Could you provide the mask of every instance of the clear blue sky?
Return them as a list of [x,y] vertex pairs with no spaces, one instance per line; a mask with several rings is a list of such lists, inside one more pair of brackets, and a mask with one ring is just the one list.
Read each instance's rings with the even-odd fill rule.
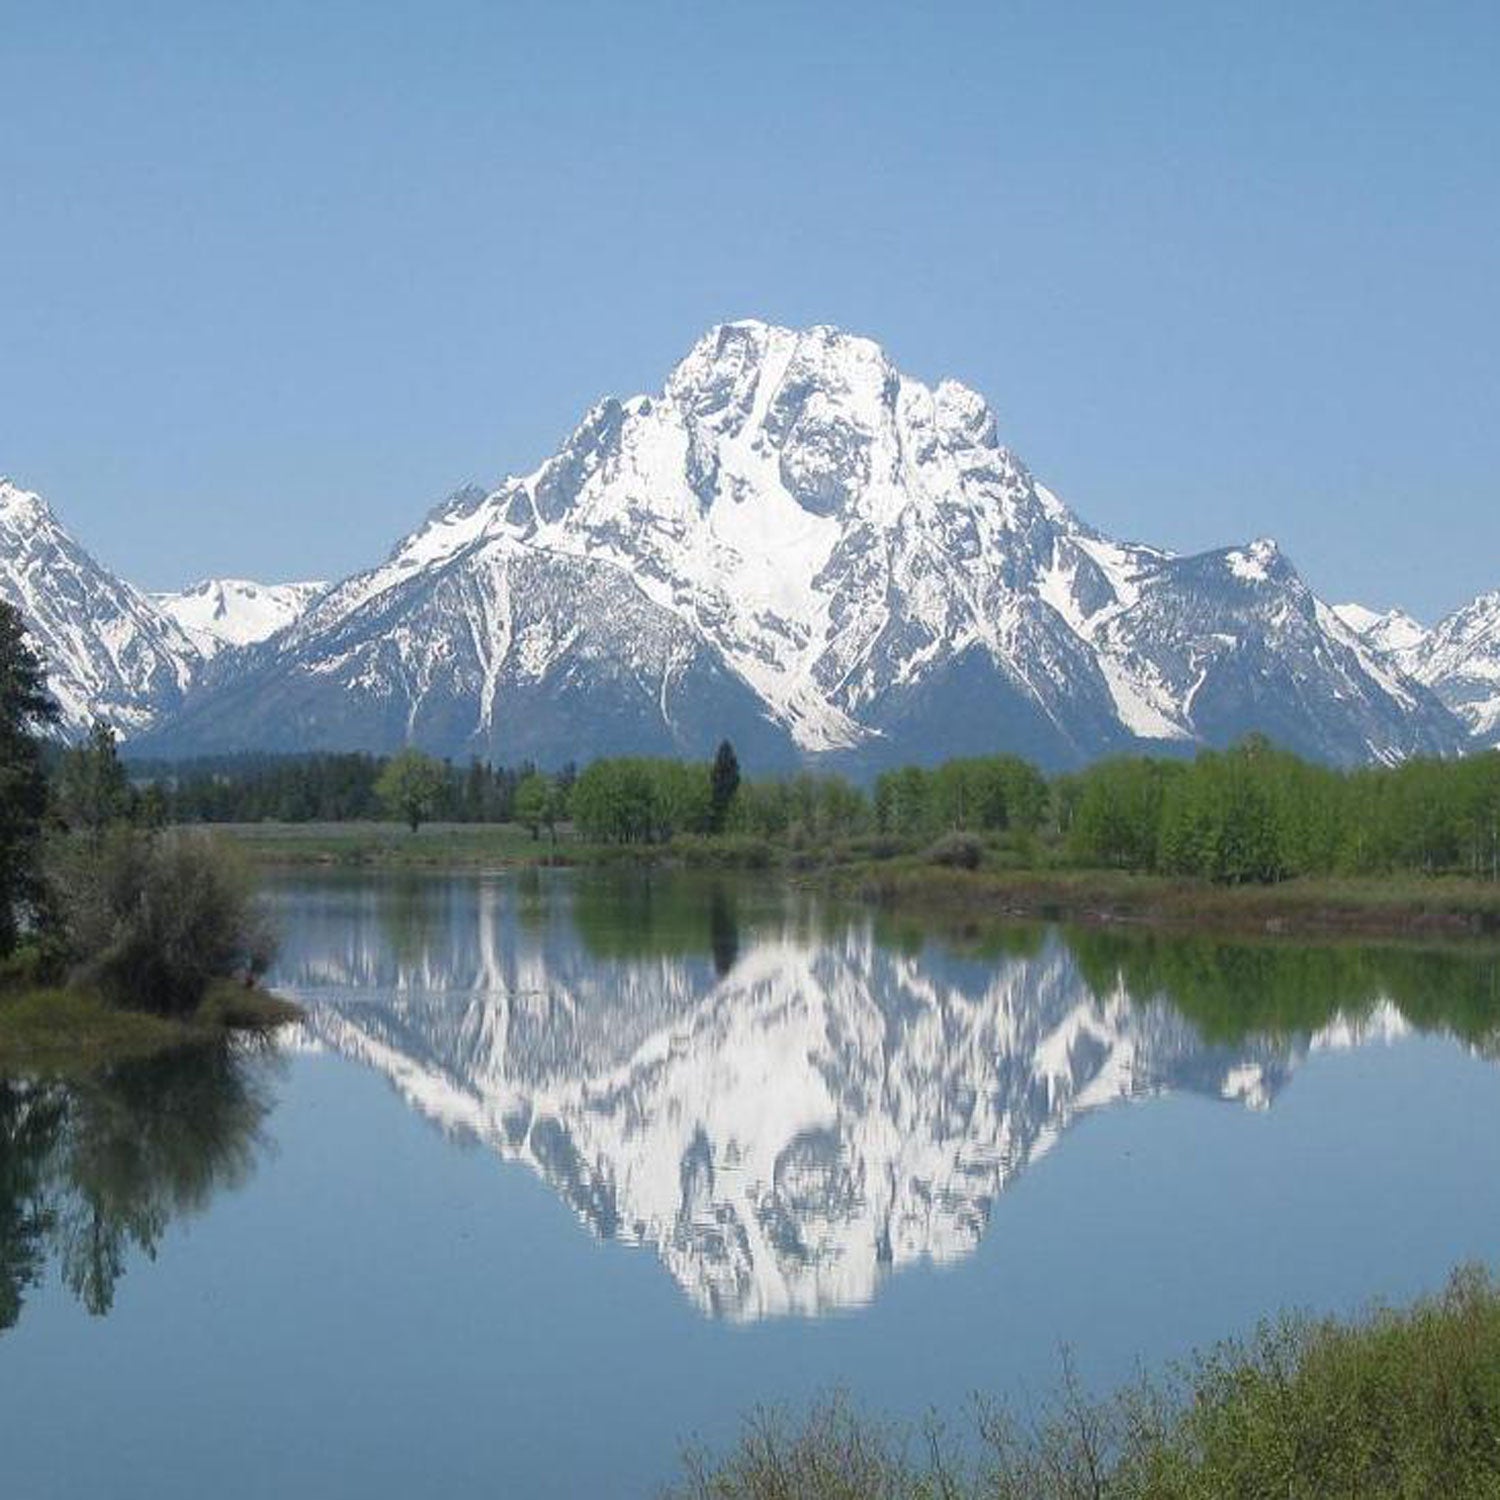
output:
[[338,3],[0,0],[0,470],[43,491],[102,560],[151,588],[210,574],[338,575],[374,561],[449,488],[532,468],[599,394],[653,390],[702,329],[729,316],[834,323],[875,336],[915,376],[960,376],[992,399],[1006,440],[1086,518],[1114,533],[1186,549],[1275,534],[1321,593],[1438,614],[1500,577],[1500,4],[1330,3],[674,4]]

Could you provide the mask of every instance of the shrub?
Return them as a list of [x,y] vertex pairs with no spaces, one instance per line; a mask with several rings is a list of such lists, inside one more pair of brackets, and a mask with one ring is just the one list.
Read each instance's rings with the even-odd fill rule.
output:
[[927,863],[941,866],[973,870],[978,868],[983,857],[983,846],[975,835],[954,831],[942,837],[927,850],[925,857]]
[[125,826],[110,831],[99,844],[69,844],[53,869],[66,944],[78,981],[96,987],[113,1003],[168,1014],[183,1014],[197,1007],[212,979],[234,977],[253,980],[267,969],[275,944],[257,903],[244,861],[232,847],[201,835],[182,833],[156,835]]
[[1200,1356],[1163,1389],[1141,1381],[1108,1401],[1085,1396],[1066,1362],[1062,1389],[1039,1415],[1019,1422],[1000,1407],[980,1406],[975,1440],[955,1442],[935,1420],[914,1433],[868,1417],[837,1396],[800,1417],[779,1411],[757,1413],[745,1424],[738,1444],[723,1456],[690,1451],[676,1496],[691,1500],[1082,1500],[1215,1500],[1219,1497],[1286,1497],[1290,1500],[1404,1500],[1408,1497],[1486,1497],[1500,1494],[1500,1287],[1481,1270],[1456,1272],[1445,1292],[1401,1311],[1379,1310],[1353,1322],[1288,1318],[1267,1325],[1248,1344],[1228,1343]]

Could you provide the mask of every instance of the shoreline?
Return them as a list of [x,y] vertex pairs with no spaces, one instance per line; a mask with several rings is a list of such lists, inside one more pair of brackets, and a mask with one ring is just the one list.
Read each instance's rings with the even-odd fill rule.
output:
[[907,851],[885,858],[847,849],[791,849],[744,838],[686,838],[659,845],[597,845],[564,838],[554,845],[512,825],[428,825],[415,834],[387,825],[279,825],[217,825],[259,869],[275,871],[321,870],[490,873],[543,868],[716,872],[778,878],[817,893],[920,919],[963,922],[1054,921],[1101,928],[1125,927],[1295,939],[1407,938],[1461,942],[1500,936],[1500,883],[1455,876],[1310,877],[1266,885],[1215,885],[1205,881],[1063,866],[952,868]]
[[0,992],[0,1074],[41,1073],[53,1075],[143,1059],[178,1049],[210,1045],[239,1037],[264,1037],[303,1015],[300,1006],[270,992],[224,981],[212,985],[197,1010],[187,1017],[169,1017],[111,1006],[89,992],[53,986]]

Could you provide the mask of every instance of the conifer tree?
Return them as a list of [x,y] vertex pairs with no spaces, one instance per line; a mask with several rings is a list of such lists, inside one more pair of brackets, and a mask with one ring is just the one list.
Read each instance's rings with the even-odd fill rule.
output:
[[47,787],[42,764],[41,733],[58,719],[58,708],[48,693],[42,663],[27,641],[21,617],[12,606],[0,601],[0,958],[12,953],[25,923],[39,911],[42,892],[39,864],[42,823],[47,801]]

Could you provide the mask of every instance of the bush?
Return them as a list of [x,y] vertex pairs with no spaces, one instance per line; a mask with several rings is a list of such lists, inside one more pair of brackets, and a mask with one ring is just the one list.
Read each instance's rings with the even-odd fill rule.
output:
[[927,850],[925,857],[927,863],[947,867],[976,870],[983,859],[983,846],[975,835],[959,832],[952,832],[940,839]]
[[1402,1311],[1380,1310],[1354,1322],[1285,1319],[1265,1326],[1249,1344],[1227,1343],[1198,1358],[1165,1389],[1141,1382],[1106,1402],[1087,1398],[1065,1364],[1065,1382],[1054,1402],[1035,1419],[1019,1423],[1001,1408],[979,1407],[976,1441],[955,1444],[935,1420],[916,1433],[868,1418],[835,1396],[800,1418],[782,1412],[758,1413],[746,1423],[738,1446],[723,1456],[689,1453],[684,1481],[673,1493],[688,1500],[928,1500],[1217,1500],[1221,1497],[1285,1497],[1289,1500],[1404,1500],[1408,1497],[1487,1497],[1500,1494],[1500,1287],[1483,1271],[1457,1272],[1445,1292]]
[[250,981],[266,971],[275,945],[257,904],[245,863],[234,848],[204,836],[186,833],[158,835],[120,826],[96,843],[67,845],[54,864],[54,882],[75,980],[97,988],[112,1003],[176,1016],[195,1010],[212,980],[235,977]]

